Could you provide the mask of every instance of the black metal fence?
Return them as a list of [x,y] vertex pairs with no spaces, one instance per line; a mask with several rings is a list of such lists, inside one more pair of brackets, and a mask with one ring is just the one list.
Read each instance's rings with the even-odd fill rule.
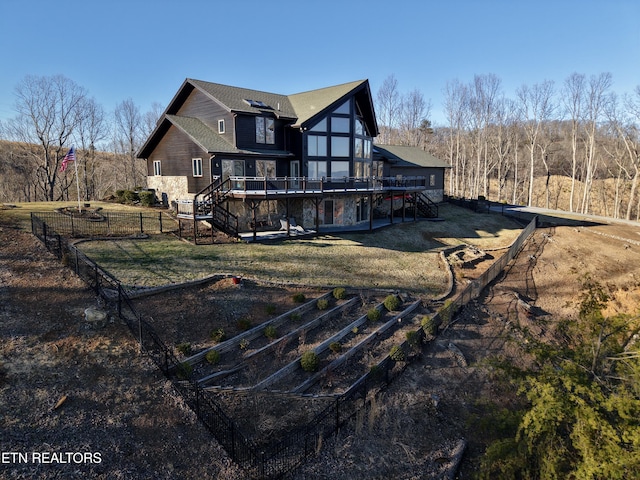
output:
[[[227,452],[233,461],[244,468],[250,478],[261,479],[279,478],[297,468],[308,457],[316,453],[322,439],[333,435],[359,412],[370,407],[369,395],[387,387],[406,367],[407,363],[397,363],[388,356],[363,376],[308,423],[288,433],[278,442],[260,446],[241,431],[234,420],[228,416],[215,399],[214,394],[203,389],[188,373],[153,328],[138,312],[119,281],[86,256],[47,223],[40,214],[32,214],[32,231],[49,249],[117,310],[119,316],[138,340],[142,349],[171,381],[184,400]],[[526,240],[535,230],[536,222],[535,218],[523,231],[507,252],[488,270],[437,313],[434,319],[444,325],[450,320],[458,309],[480,294],[481,290],[499,274],[509,261],[515,257]],[[406,341],[400,346],[406,353],[415,348]],[[425,333],[421,328],[417,333],[422,340]],[[177,374],[183,370],[183,380]]]
[[74,238],[89,237],[104,237],[160,233],[177,230],[177,222],[165,212],[140,212],[136,213],[118,212],[102,212],[88,212],[83,216],[65,214],[58,212],[43,212],[33,213],[52,230],[61,235]]

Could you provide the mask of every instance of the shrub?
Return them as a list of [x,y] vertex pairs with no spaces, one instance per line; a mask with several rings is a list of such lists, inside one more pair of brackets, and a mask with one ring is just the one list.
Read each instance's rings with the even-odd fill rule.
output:
[[394,345],[391,349],[389,355],[390,358],[394,361],[399,362],[404,361],[405,357],[405,354],[401,346],[397,345]]
[[252,324],[250,320],[246,318],[242,318],[237,321],[237,325],[238,329],[242,331],[246,331],[250,329],[252,326]]
[[293,296],[293,301],[297,303],[304,303],[306,300],[306,298],[304,294],[302,293],[295,293]]
[[370,308],[372,309],[368,310],[367,315],[368,320],[374,322],[379,321],[382,315],[380,311],[376,308]]
[[277,331],[276,327],[272,325],[268,325],[264,330],[264,335],[270,340],[274,340],[277,336]]
[[439,311],[439,315],[442,321],[445,325],[449,323],[454,317],[457,310],[457,304],[453,300],[449,299],[445,301],[443,307]]
[[318,299],[317,304],[318,311],[319,310],[324,310],[328,308],[329,304],[329,303],[328,299],[322,298],[323,299]]
[[115,191],[115,196],[117,201],[122,203],[123,201],[124,203],[124,196],[125,190],[121,189],[119,189]]
[[138,195],[141,205],[148,207],[154,206],[155,202],[155,196],[153,192],[144,190],[146,191],[141,191]]
[[208,363],[212,365],[215,365],[219,362],[220,358],[220,353],[215,350],[211,350],[206,354],[205,358]]
[[249,346],[249,340],[245,338],[240,341],[239,346],[241,350],[246,350]]
[[223,329],[222,328],[218,328],[218,329],[212,331],[210,335],[211,339],[216,342],[218,343],[223,341],[226,337],[226,335]]
[[340,300],[346,298],[346,292],[345,288],[341,287],[335,287],[333,291],[333,295],[335,299]]
[[397,311],[400,306],[401,302],[397,295],[390,294],[392,295],[388,295],[384,300],[383,303],[385,307],[388,311]]
[[272,304],[268,304],[265,308],[267,314],[271,315],[275,313],[276,311],[276,305]]
[[290,315],[290,319],[293,321],[300,321],[302,317],[301,313],[295,312]]
[[342,349],[342,345],[338,342],[332,342],[329,346],[329,348],[332,352],[337,353],[341,351]]
[[309,372],[315,372],[318,368],[319,364],[319,360],[317,354],[311,350],[304,353],[301,358],[301,365],[304,371]]
[[411,348],[416,349],[419,347],[420,343],[420,335],[415,331],[406,331],[405,335],[407,342]]
[[183,380],[187,380],[190,379],[190,378],[193,373],[193,368],[191,364],[187,362],[183,362],[177,365],[176,375],[179,379]]
[[125,190],[122,196],[122,200],[123,202],[128,204],[132,204],[139,200],[139,197],[137,193],[133,191],[129,190]]
[[421,321],[421,326],[425,333],[426,334],[432,336],[437,334],[438,328],[437,321],[436,323],[432,317],[424,316]]
[[190,343],[185,342],[178,344],[176,347],[177,351],[186,356],[190,355],[191,353],[191,347]]

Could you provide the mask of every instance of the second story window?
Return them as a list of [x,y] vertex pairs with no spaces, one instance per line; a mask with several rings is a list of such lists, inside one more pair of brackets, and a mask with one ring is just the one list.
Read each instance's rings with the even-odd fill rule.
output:
[[153,163],[154,175],[157,176],[161,176],[161,161],[159,160],[154,160]]
[[200,158],[193,158],[192,160],[193,176],[196,177],[202,177],[202,159]]
[[257,116],[256,119],[256,143],[269,144],[275,144],[275,122],[273,118]]
[[224,119],[220,119],[219,121],[218,119],[218,133],[220,134],[224,134],[225,132],[225,121]]

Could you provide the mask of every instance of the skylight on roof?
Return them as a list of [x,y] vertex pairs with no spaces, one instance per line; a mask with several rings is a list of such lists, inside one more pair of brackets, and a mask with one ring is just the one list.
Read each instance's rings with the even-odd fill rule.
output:
[[251,107],[262,108],[270,108],[268,105],[263,102],[258,100],[248,99],[244,99],[244,102],[251,106]]

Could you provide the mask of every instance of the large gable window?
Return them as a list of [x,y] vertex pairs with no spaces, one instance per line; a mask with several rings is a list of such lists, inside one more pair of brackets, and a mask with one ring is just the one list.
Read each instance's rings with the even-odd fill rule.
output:
[[350,141],[349,137],[341,137],[331,136],[331,157],[349,157],[349,147]]
[[256,119],[256,143],[267,144],[275,144],[275,122],[274,118],[258,116]]
[[307,152],[308,156],[318,156],[323,157],[327,156],[327,135],[307,135]]
[[311,179],[319,179],[323,178],[327,176],[327,161],[308,161],[308,177]]

